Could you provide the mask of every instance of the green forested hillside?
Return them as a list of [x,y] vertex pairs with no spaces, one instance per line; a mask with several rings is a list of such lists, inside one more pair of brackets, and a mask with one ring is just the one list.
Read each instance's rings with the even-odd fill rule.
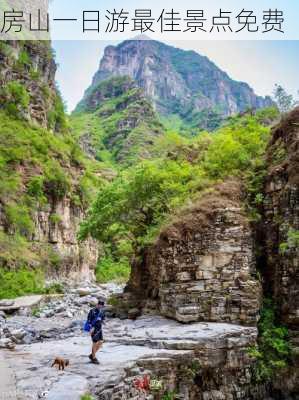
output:
[[[59,263],[59,255],[47,244],[34,243],[31,239],[35,231],[34,215],[37,210],[47,210],[52,207],[52,204],[62,199],[67,195],[76,207],[84,207],[91,202],[91,197],[100,181],[94,173],[101,171],[101,166],[94,162],[89,161],[82,152],[77,144],[68,132],[56,134],[45,129],[31,125],[2,110],[0,114],[0,199],[1,209],[0,256],[1,268],[16,269],[35,266],[39,270],[58,267]],[[33,271],[22,276],[29,285],[28,292],[32,291],[30,279],[35,273]],[[16,276],[6,275],[6,279],[1,279],[2,283],[10,277],[12,281],[18,280]],[[1,293],[0,286],[0,296],[4,296],[5,292]],[[55,214],[53,212],[52,217],[54,223]],[[25,286],[21,292],[27,292]],[[5,295],[9,295],[8,288]],[[40,278],[41,273],[36,271]]]
[[115,179],[102,188],[90,212],[89,217],[82,225],[81,235],[84,239],[90,234],[106,245],[106,256],[100,260],[98,268],[98,278],[107,280],[118,274],[124,275],[134,257],[138,256],[144,247],[155,238],[160,228],[178,209],[209,188],[216,182],[230,176],[248,175],[256,169],[262,169],[263,157],[270,133],[269,125],[278,115],[276,108],[263,109],[256,112],[229,118],[218,130],[211,132],[202,131],[182,122],[179,116],[167,118],[157,114],[142,89],[138,88],[131,78],[120,76],[101,81],[87,90],[84,97],[71,117],[72,131],[75,137],[88,152],[91,157],[105,162],[117,171]]
[[93,154],[96,159],[117,165],[118,164],[132,164],[141,159],[151,158],[154,154],[154,140],[158,137],[163,135],[164,130],[155,113],[151,104],[145,97],[142,90],[138,88],[131,79],[124,77],[109,79],[101,83],[87,92],[84,98],[78,106],[71,118],[71,123],[75,137],[85,145],[93,148]]
[[70,131],[64,105],[55,81],[56,65],[50,42],[24,41],[3,41],[0,45],[0,226],[0,298],[35,292],[43,290],[45,275],[49,278],[58,277],[63,273],[67,279],[70,275],[69,270],[80,273],[83,248],[75,238],[79,223],[103,179],[104,164],[87,158]]
[[212,133],[203,132],[194,138],[183,137],[174,132],[167,133],[155,141],[156,151],[156,156],[149,160],[138,161],[128,169],[121,170],[115,180],[104,185],[92,207],[86,221],[82,224],[81,237],[85,239],[89,234],[106,244],[106,257],[100,261],[99,270],[109,262],[111,271],[122,262],[124,266],[128,265],[133,258],[141,254],[143,248],[154,240],[162,226],[183,206],[189,205],[196,199],[212,187],[212,185],[228,177],[235,176],[242,178],[248,190],[247,208],[252,218],[257,218],[258,214],[256,208],[261,200],[260,188],[264,166],[264,156],[270,133],[270,126],[265,126],[264,122],[274,120],[277,116],[276,109],[265,109],[253,115],[232,118],[220,129]]

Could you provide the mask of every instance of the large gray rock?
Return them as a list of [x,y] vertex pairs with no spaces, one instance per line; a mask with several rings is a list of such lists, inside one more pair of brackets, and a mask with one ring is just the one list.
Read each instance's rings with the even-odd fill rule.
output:
[[[107,321],[104,327],[104,344],[98,356],[101,365],[95,366],[89,362],[88,355],[90,353],[91,341],[88,334],[68,331],[64,339],[57,332],[55,341],[50,331],[40,332],[40,339],[33,344],[17,346],[14,352],[5,352],[5,361],[14,368],[19,396],[23,400],[35,400],[39,398],[62,399],[67,398],[79,400],[82,395],[89,391],[97,400],[154,400],[152,392],[141,393],[135,386],[135,381],[147,375],[152,379],[160,380],[165,390],[175,390],[183,400],[212,400],[220,398],[227,400],[261,400],[270,399],[264,385],[256,386],[251,375],[254,361],[248,355],[248,348],[256,344],[257,328],[223,323],[204,323],[182,324],[175,321],[156,316],[141,317],[135,321],[114,319]],[[70,359],[70,365],[64,372],[50,367],[56,356]],[[283,380],[288,385],[294,385],[296,376],[292,374]],[[43,320],[35,319],[39,323],[51,324],[51,319]],[[73,327],[80,326],[80,321],[74,321]],[[277,386],[281,391],[282,383],[277,380]]]

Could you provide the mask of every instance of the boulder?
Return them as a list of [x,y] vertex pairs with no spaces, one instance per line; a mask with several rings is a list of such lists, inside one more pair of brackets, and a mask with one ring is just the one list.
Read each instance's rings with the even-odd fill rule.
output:
[[92,290],[88,287],[84,288],[80,288],[76,289],[76,293],[80,296],[87,296],[92,294]]
[[54,310],[55,314],[64,312],[65,311],[67,307],[66,304],[60,304],[56,306],[55,305]]
[[70,311],[66,311],[64,312],[59,314],[59,316],[63,317],[64,318],[69,318],[69,319],[73,318],[74,314]]
[[80,307],[80,305],[85,305],[96,306],[98,303],[98,299],[96,297],[90,296],[86,296],[84,297],[80,297],[82,298],[78,299],[77,303]]
[[0,341],[0,349],[14,349],[15,347],[15,343],[9,338],[1,338]]
[[51,318],[55,316],[55,314],[54,310],[47,310],[45,314],[46,319],[47,318]]
[[136,308],[132,308],[134,309],[130,309],[128,312],[128,318],[131,319],[135,320],[135,319],[139,317],[141,313],[140,309]]
[[10,336],[18,340],[18,341],[23,339],[26,335],[26,331],[22,329],[14,329],[16,330],[11,330],[10,332]]

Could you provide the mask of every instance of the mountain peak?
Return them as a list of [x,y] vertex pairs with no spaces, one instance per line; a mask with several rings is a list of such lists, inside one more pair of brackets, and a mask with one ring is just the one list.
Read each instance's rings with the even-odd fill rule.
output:
[[144,34],[139,34],[141,35],[138,35],[131,39],[129,40],[144,41],[152,41],[152,39],[148,36]]
[[195,52],[182,50],[151,39],[143,35],[135,40],[127,40],[116,46],[108,46],[105,50],[99,69],[94,77],[92,85],[96,85],[100,82],[115,76],[128,76],[135,81],[138,86],[144,90],[145,94],[152,102],[156,110],[161,114],[167,116],[174,114],[179,116],[184,122],[191,123],[203,128],[213,129],[214,121],[210,127],[209,120],[220,120],[228,116],[251,109],[255,109],[273,105],[271,99],[257,96],[247,83],[235,81],[206,57]]

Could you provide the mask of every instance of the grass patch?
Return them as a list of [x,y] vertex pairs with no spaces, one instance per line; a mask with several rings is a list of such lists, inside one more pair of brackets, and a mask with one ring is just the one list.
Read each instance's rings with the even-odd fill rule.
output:
[[299,230],[297,230],[290,228],[287,234],[287,242],[284,242],[280,244],[279,249],[281,255],[284,255],[289,251],[293,250],[298,249],[299,245]]
[[32,251],[31,245],[26,238],[20,235],[21,234],[8,235],[3,232],[0,232],[0,265],[8,268],[9,269],[13,267],[19,268],[25,265],[32,264],[36,264],[39,259],[37,254]]
[[[138,160],[154,156],[154,148],[153,143],[156,137],[164,135],[163,128],[150,103],[144,97],[140,89],[136,88],[133,82],[127,77],[113,78],[105,82],[102,82],[95,88],[90,89],[71,117],[71,124],[74,135],[84,141],[89,143],[95,150],[95,156],[98,160],[111,165],[123,164],[134,164]],[[99,97],[102,101],[97,101]]]
[[256,360],[253,370],[253,376],[257,382],[268,382],[270,381],[289,365],[291,356],[291,347],[288,338],[288,331],[286,327],[278,324],[276,316],[276,310],[271,300],[267,299],[264,302],[261,312],[261,317],[258,326],[259,332],[258,345],[251,348],[248,353],[252,357]]
[[127,258],[122,258],[118,261],[116,261],[111,257],[103,257],[99,262],[96,268],[96,276],[97,282],[101,283],[105,283],[113,281],[121,283],[127,282],[129,278],[131,269]]
[[25,295],[40,294],[44,292],[44,276],[41,270],[30,270],[24,267],[17,270],[12,271],[0,268],[0,299],[9,299]]
[[44,288],[43,291],[44,294],[52,295],[53,294],[63,294],[64,292],[64,288],[62,284],[58,283],[52,283]]
[[4,107],[9,114],[14,117],[18,118],[22,117],[22,113],[27,109],[30,100],[30,96],[26,88],[22,83],[16,81],[12,81],[2,88],[0,93],[0,97],[3,103],[2,107]]
[[86,395],[82,395],[80,399],[81,400],[94,400],[94,398],[89,394],[84,394]]
[[6,268],[0,268],[0,299],[11,299],[25,295],[44,294],[50,295],[55,294],[63,294],[64,290],[63,286],[59,283],[54,283],[45,287],[45,279],[44,272],[40,269],[31,269],[27,267],[23,267],[15,270],[4,269]]
[[49,197],[58,200],[67,195],[76,197],[78,206],[85,204],[94,194],[99,179],[95,176],[101,167],[95,162],[86,159],[75,140],[68,133],[55,135],[47,130],[31,126],[27,123],[11,116],[0,110],[0,198],[3,203],[8,220],[18,231],[30,233],[32,228],[30,221],[33,205],[44,205]]

